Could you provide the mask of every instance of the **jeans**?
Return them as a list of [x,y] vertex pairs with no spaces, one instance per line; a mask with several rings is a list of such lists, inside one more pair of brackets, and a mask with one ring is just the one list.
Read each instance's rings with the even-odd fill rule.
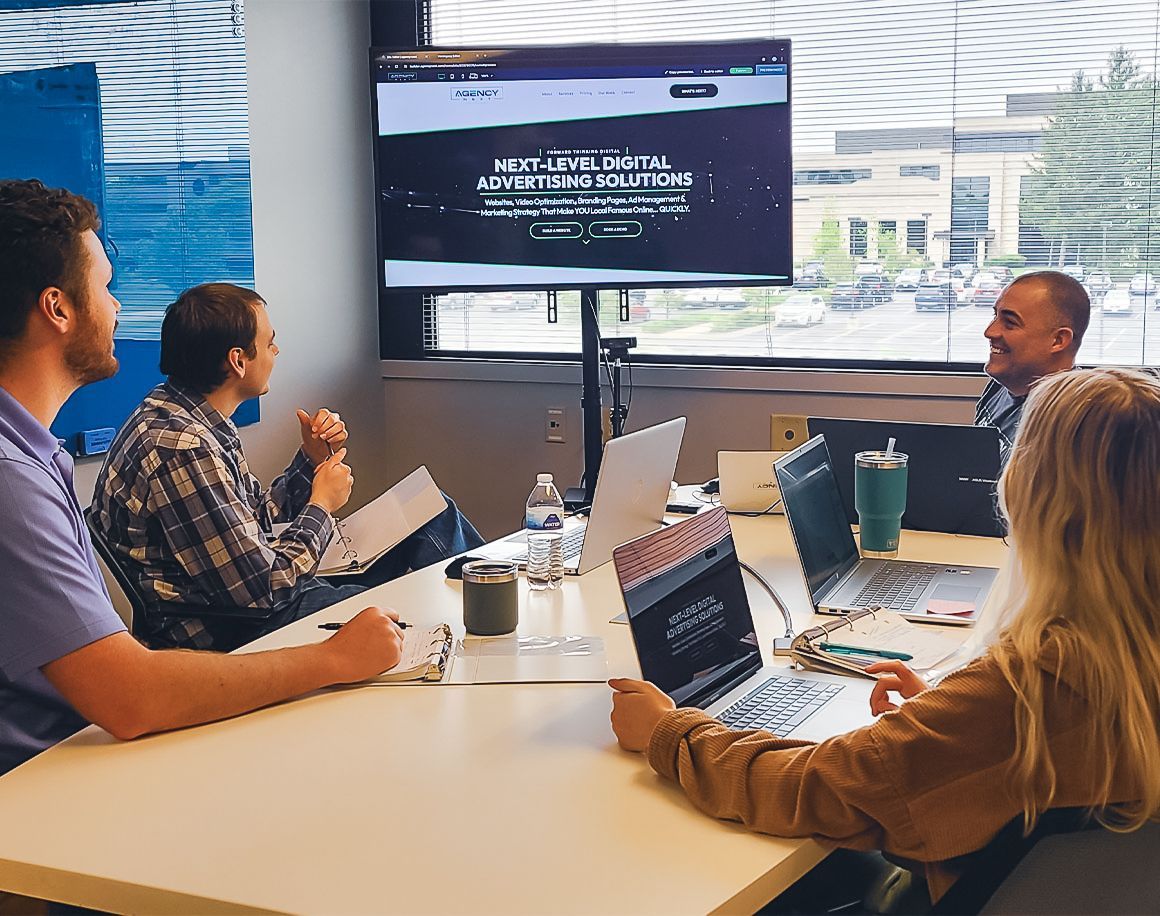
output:
[[329,578],[317,577],[304,583],[293,599],[279,606],[253,638],[275,631],[285,625],[368,589],[392,580],[410,571],[420,569],[482,545],[484,541],[472,524],[460,511],[452,500],[444,494],[447,505],[446,509],[378,559],[365,572]]

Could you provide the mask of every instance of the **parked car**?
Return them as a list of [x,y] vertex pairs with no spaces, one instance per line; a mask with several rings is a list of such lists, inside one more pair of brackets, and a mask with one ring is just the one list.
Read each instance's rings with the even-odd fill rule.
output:
[[643,321],[648,319],[651,314],[651,310],[647,304],[647,291],[642,289],[634,289],[628,291],[629,309],[629,315],[630,319]]
[[830,308],[837,310],[847,310],[862,309],[873,303],[867,303],[854,283],[850,282],[842,282],[834,286],[830,301]]
[[881,263],[874,261],[865,260],[860,262],[855,266],[854,273],[855,278],[868,275],[881,275],[885,273],[885,269]]
[[855,281],[855,285],[861,295],[868,303],[863,307],[871,307],[890,300],[892,296],[892,289],[890,281],[883,274],[867,274],[858,277]]
[[775,309],[775,326],[810,326],[814,324],[825,322],[825,302],[820,296],[805,294],[795,294],[778,304]]
[[1113,288],[1114,284],[1109,273],[1102,271],[1093,271],[1087,275],[1084,282],[1091,298],[1096,300],[1101,299]]
[[1120,317],[1128,317],[1134,313],[1133,298],[1128,290],[1112,288],[1103,296],[1102,309],[1104,315]]
[[974,306],[980,307],[993,308],[1004,287],[998,280],[985,277],[982,281],[977,281],[971,294],[971,301]]
[[922,282],[923,272],[920,268],[906,268],[899,273],[895,281],[894,286],[895,292],[905,291],[908,292],[916,290],[919,285]]
[[1003,265],[986,265],[982,270],[994,276],[1004,286],[1010,283],[1014,278],[1014,274],[1011,268]]
[[694,288],[686,291],[684,298],[684,306],[692,308],[707,308],[738,309],[743,308],[746,304],[739,288]]
[[519,291],[511,293],[511,308],[518,310],[526,310],[546,307],[546,299],[544,294],[532,291]]
[[1078,281],[1083,282],[1086,274],[1086,268],[1082,265],[1065,265],[1060,270],[1065,274],[1072,277]]
[[925,282],[919,286],[915,293],[915,310],[936,310],[949,311],[955,309],[960,303],[960,296],[952,282],[948,280],[941,282]]
[[1157,288],[1155,280],[1152,274],[1148,273],[1142,273],[1134,276],[1131,280],[1128,288],[1130,296],[1135,297],[1142,297],[1146,299],[1145,306],[1147,305],[1147,300],[1155,300]]
[[820,268],[810,268],[806,267],[795,278],[793,287],[799,289],[815,289],[825,287],[829,285],[829,280]]

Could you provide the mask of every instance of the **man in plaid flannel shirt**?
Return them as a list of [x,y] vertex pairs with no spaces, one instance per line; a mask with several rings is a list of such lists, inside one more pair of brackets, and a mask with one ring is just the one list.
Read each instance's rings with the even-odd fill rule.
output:
[[[162,327],[161,366],[169,379],[151,391],[118,432],[99,476],[93,503],[93,518],[147,603],[146,619],[133,627],[149,645],[227,650],[380,582],[479,545],[483,540],[449,499],[446,510],[374,564],[361,578],[346,577],[335,586],[313,575],[333,532],[333,515],[347,502],[354,479],[344,459],[347,430],[338,413],[297,411],[303,443],[284,473],[265,491],[249,469],[236,428],[229,418],[243,401],[265,393],[278,350],[264,302],[255,292],[228,284],[207,284],[185,291],[168,310]],[[196,606],[212,606],[213,614],[197,617]],[[272,533],[275,523],[288,524],[277,536]]]

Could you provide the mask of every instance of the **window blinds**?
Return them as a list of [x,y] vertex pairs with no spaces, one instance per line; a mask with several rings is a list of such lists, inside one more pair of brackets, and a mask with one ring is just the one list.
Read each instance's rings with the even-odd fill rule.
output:
[[[1160,364],[1160,319],[1152,274],[1159,275],[1156,57],[1160,5],[1154,0],[881,0],[741,0],[696,3],[667,0],[429,0],[430,43],[456,47],[595,42],[659,42],[775,37],[793,40],[795,290],[757,289],[695,297],[684,291],[646,291],[627,322],[648,354],[811,359],[827,364],[877,360],[932,363],[982,362],[994,284],[1032,269],[1065,269],[1087,285],[1095,307],[1080,361],[1089,364]],[[543,308],[514,305],[493,295],[441,297],[428,322],[427,345],[433,350],[579,350],[578,326],[545,324]],[[825,321],[805,328],[778,324],[779,307],[792,296],[819,296],[826,302]],[[933,278],[953,285],[953,308],[917,309],[913,285]],[[860,294],[857,279],[867,274],[886,277],[891,295],[885,300]],[[618,319],[612,302],[601,312],[606,334]]]
[[[88,167],[104,172],[93,185],[104,189],[104,233],[115,268],[115,293],[122,302],[118,337],[156,339],[163,309],[183,288],[212,279],[253,285],[244,11],[242,0],[142,0],[138,2],[8,4],[0,14],[0,82],[11,99],[16,92],[40,93],[45,122],[42,154],[10,177],[40,177],[49,184],[63,183],[74,163],[53,159],[55,138],[71,130],[64,100],[74,90],[87,93],[91,80],[99,93],[99,145],[104,157]],[[0,162],[23,161],[14,147],[27,141],[8,131],[0,134]],[[83,102],[96,104],[96,92]]]

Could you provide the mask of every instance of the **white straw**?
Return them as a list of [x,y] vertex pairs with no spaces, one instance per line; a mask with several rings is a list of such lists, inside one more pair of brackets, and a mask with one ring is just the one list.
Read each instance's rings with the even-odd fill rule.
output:
[[892,437],[888,439],[887,452],[888,457],[893,455],[896,441],[896,437]]

